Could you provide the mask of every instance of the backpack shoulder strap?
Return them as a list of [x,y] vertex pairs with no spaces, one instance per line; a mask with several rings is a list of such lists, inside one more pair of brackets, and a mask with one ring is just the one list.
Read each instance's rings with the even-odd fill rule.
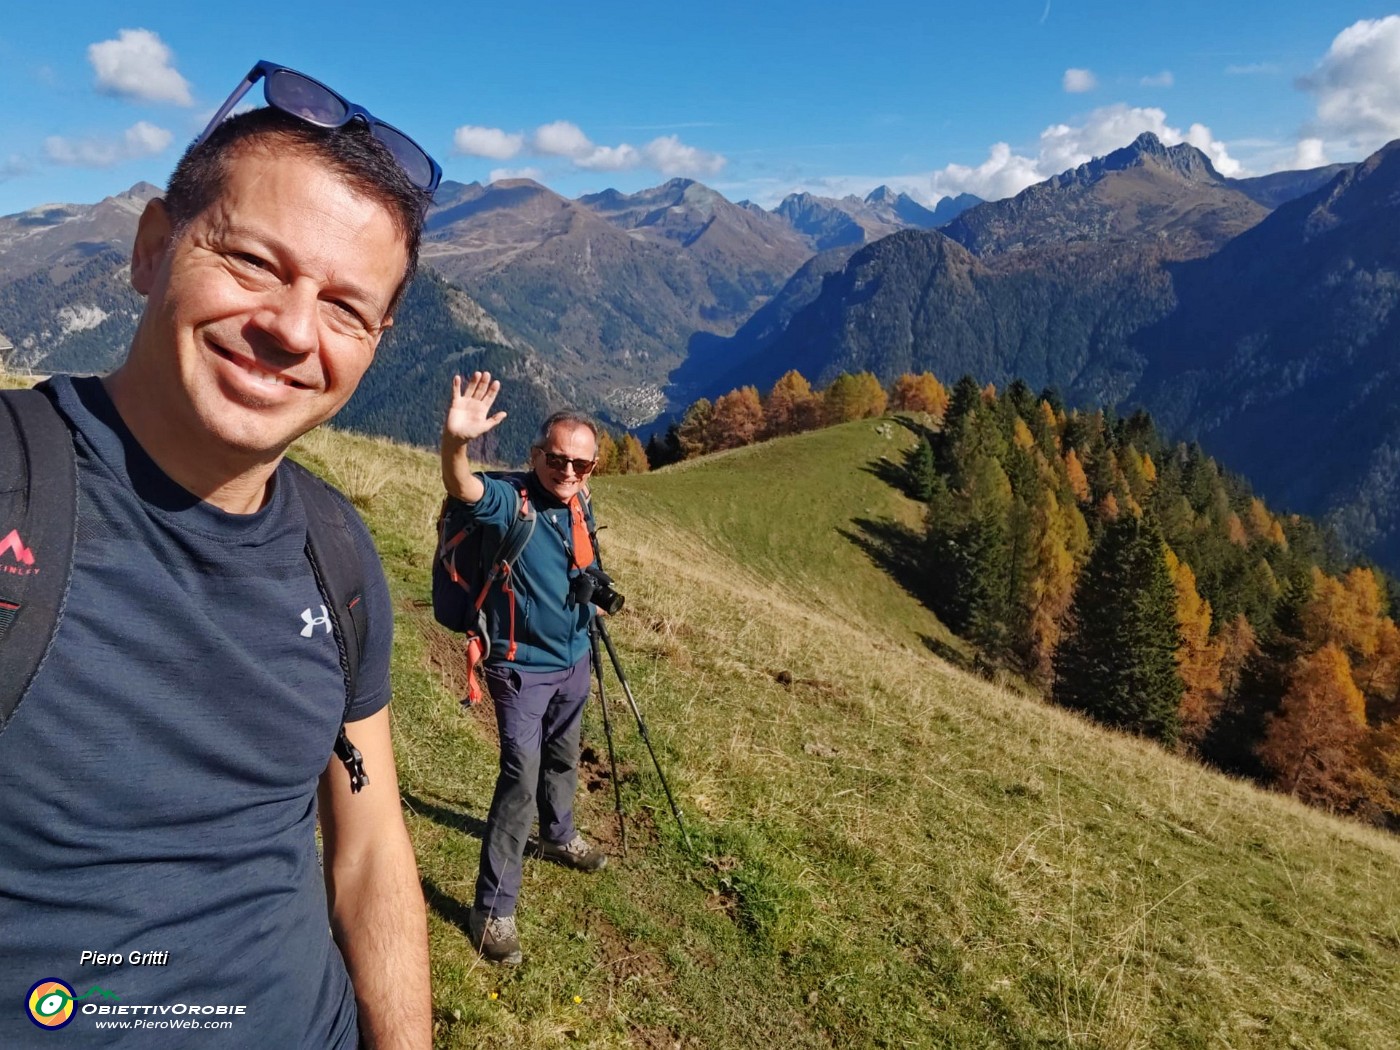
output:
[[530,501],[526,478],[518,474],[508,474],[500,476],[509,483],[515,497],[511,510],[510,523],[505,532],[498,549],[489,564],[493,573],[498,566],[513,567],[531,538],[537,522],[537,513]]
[[0,391],[0,450],[16,450],[18,454],[0,455],[0,732],[8,725],[29,686],[46,659],[61,620],[71,578],[76,534],[77,502],[76,460],[70,431],[51,399],[40,390]]
[[325,599],[339,653],[346,693],[342,722],[334,750],[351,775],[352,792],[358,792],[369,780],[364,770],[362,757],[349,741],[344,726],[357,692],[362,651],[368,626],[360,559],[341,498],[327,483],[294,461],[287,461],[307,515],[307,555],[320,590]]

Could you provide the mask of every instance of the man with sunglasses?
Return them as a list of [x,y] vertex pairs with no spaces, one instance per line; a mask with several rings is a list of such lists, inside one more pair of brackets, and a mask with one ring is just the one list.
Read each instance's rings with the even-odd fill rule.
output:
[[[432,1027],[424,900],[399,801],[387,706],[393,607],[368,531],[337,493],[368,612],[356,673],[351,672],[308,551],[309,511],[285,453],[294,440],[334,415],[357,388],[414,272],[423,218],[441,170],[412,140],[307,76],[259,62],[179,162],[163,199],[150,201],[136,231],[130,281],[147,301],[125,363],[105,378],[53,380],[47,392],[72,436],[78,484],[77,544],[65,608],[48,654],[0,740],[0,1045],[25,1047],[43,1039],[21,1006],[29,983],[59,975],[84,999],[71,1022],[89,1029],[100,1015],[144,1023],[104,1026],[103,1046],[182,1047],[203,1043],[170,1020],[228,1020],[232,1046],[427,1049]],[[359,750],[370,782],[356,785],[332,750],[343,722],[347,751]],[[269,106],[224,119],[259,78]]]
[[530,472],[503,478],[473,472],[467,453],[468,443],[495,428],[507,413],[491,411],[502,384],[479,371],[465,381],[455,376],[442,436],[441,456],[449,519],[456,514],[484,529],[483,549],[494,549],[505,534],[523,494],[537,514],[537,523],[511,573],[513,596],[493,587],[484,606],[492,645],[483,667],[494,706],[500,741],[500,769],[484,833],[474,904],[468,920],[470,938],[487,960],[514,965],[522,960],[515,915],[527,839],[536,814],[539,821],[538,853],[545,858],[580,871],[597,871],[606,865],[607,855],[577,832],[573,819],[582,711],[590,689],[589,626],[594,610],[587,600],[578,600],[578,578],[597,563],[585,481],[596,465],[598,432],[587,416],[559,411],[543,423],[530,451]]

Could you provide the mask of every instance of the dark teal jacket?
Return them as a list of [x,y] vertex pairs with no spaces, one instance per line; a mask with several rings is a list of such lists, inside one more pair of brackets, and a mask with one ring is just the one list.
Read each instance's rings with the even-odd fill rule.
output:
[[[539,485],[533,473],[514,475],[525,478],[528,496],[539,517],[533,533],[510,577],[515,595],[514,624],[515,658],[505,658],[511,635],[509,597],[499,584],[493,587],[484,607],[492,646],[486,662],[532,671],[564,670],[576,664],[589,651],[588,628],[593,606],[574,604],[569,598],[571,579],[579,573],[572,563],[570,518],[568,508]],[[483,548],[493,550],[506,530],[514,503],[512,482],[480,474],[487,491],[477,503],[462,505],[485,530]],[[585,499],[585,511],[590,529],[594,528],[590,507]]]

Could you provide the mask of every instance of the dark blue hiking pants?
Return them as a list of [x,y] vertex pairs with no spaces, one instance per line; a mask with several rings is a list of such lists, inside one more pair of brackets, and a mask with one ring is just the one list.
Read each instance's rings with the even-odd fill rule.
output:
[[576,790],[582,711],[590,689],[590,658],[586,656],[566,671],[532,672],[501,666],[486,666],[485,677],[494,704],[500,740],[500,769],[483,839],[475,907],[496,916],[513,916],[521,883],[523,855],[533,820],[538,816],[541,838],[552,844],[568,843],[574,836],[573,805]]

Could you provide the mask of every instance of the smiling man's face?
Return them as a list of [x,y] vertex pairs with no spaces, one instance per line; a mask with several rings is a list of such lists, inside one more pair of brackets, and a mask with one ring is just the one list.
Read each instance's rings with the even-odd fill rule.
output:
[[143,216],[132,268],[132,284],[149,300],[128,361],[143,380],[142,398],[164,415],[168,441],[210,445],[213,452],[264,461],[281,454],[292,441],[334,415],[351,396],[372,360],[408,259],[405,242],[386,206],[356,189],[311,154],[254,143],[227,159],[225,192],[184,229],[173,235],[162,205],[152,205]]

